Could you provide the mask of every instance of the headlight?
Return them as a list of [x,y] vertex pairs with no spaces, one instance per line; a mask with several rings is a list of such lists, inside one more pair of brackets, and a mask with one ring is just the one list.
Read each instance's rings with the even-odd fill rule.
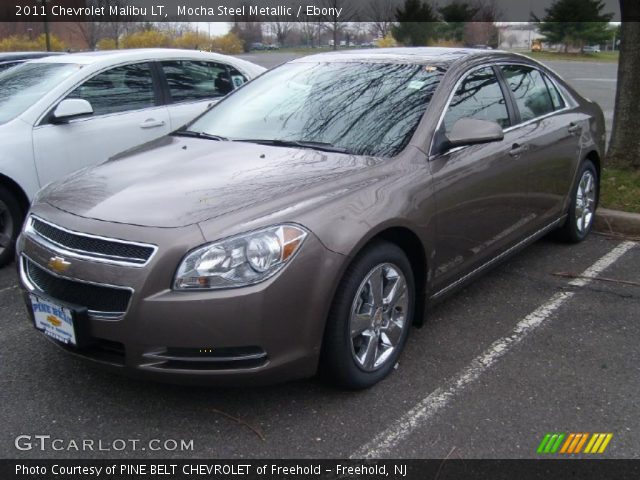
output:
[[220,289],[244,286],[261,282],[272,276],[293,258],[308,234],[302,227],[290,224],[282,224],[239,235],[203,246],[189,253],[183,260],[178,269],[173,287],[180,290],[203,289]]

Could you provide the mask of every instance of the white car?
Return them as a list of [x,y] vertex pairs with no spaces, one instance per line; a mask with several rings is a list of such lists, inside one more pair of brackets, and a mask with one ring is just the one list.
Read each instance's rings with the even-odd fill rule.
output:
[[163,136],[187,123],[225,95],[263,72],[265,68],[237,58],[212,53],[170,49],[131,50],[79,53],[29,61],[0,74],[0,210],[0,266],[12,260],[14,244],[30,202],[37,191],[46,184],[81,168],[103,162],[115,154]]

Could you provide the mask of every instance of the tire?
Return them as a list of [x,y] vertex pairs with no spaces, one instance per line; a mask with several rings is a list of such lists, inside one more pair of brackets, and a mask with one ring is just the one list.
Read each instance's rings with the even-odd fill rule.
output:
[[[384,378],[392,371],[405,344],[414,318],[415,284],[411,266],[405,253],[395,244],[379,241],[366,248],[352,262],[340,283],[331,307],[324,336],[320,369],[326,378],[339,386],[351,389],[361,389],[370,387]],[[391,294],[394,286],[399,288],[397,296]],[[371,289],[381,281],[382,289]],[[381,291],[380,295],[373,296],[375,291]],[[404,282],[404,294],[400,293]]]
[[599,190],[599,180],[596,168],[592,161],[586,160],[581,164],[576,183],[571,193],[571,201],[566,222],[557,232],[557,237],[562,241],[569,243],[578,243],[584,240],[588,235],[592,228],[595,216],[595,211],[598,204]]
[[10,190],[0,184],[0,266],[8,265],[14,259],[15,251],[15,244],[21,229],[25,214],[18,201]]

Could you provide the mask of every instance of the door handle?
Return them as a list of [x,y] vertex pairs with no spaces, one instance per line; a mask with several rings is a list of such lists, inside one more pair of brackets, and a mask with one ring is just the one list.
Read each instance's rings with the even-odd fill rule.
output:
[[161,120],[156,120],[152,118],[146,120],[139,125],[140,127],[144,129],[160,127],[165,125],[165,121]]
[[511,150],[509,151],[509,155],[513,157],[519,157],[520,155],[528,150],[528,145],[524,144],[522,145],[515,143],[514,143]]
[[573,122],[572,122],[569,124],[568,131],[571,135],[581,132],[581,126]]

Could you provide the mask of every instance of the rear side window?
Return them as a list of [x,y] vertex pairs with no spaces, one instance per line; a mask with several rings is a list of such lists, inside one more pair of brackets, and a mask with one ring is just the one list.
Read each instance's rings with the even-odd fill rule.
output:
[[471,118],[483,120],[494,121],[504,128],[510,126],[510,121],[505,99],[494,71],[491,67],[486,67],[471,72],[462,82],[454,94],[444,118],[445,131],[449,132],[456,121],[462,118]]
[[527,121],[554,111],[554,107],[551,96],[541,73],[537,70],[530,67],[518,65],[510,65],[501,67],[507,83],[513,94],[522,122]]
[[247,80],[237,70],[222,64],[212,62],[180,60],[182,61],[165,61],[161,63],[169,88],[170,94],[173,102],[179,102],[205,100],[214,97],[224,96]]
[[152,75],[148,63],[140,63],[113,68],[97,75],[85,82],[71,93],[67,98],[82,99],[87,100],[93,107],[94,115],[101,115],[142,109],[154,106],[155,100]]
[[554,110],[560,110],[566,106],[564,101],[557,88],[547,75],[543,75],[545,82],[550,93]]

